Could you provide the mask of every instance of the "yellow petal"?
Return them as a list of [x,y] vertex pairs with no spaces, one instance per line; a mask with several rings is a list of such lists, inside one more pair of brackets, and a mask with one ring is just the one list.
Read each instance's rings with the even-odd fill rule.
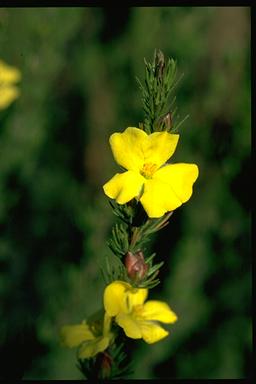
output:
[[173,190],[170,185],[166,184],[166,183],[154,178],[146,181],[144,185],[144,191],[140,199],[140,201],[144,208],[149,218],[158,218],[162,216],[167,212],[175,209],[181,205],[182,203]]
[[103,300],[104,301],[104,305],[105,311],[106,311],[108,316],[115,316],[120,312],[124,311],[125,309],[125,302],[126,295],[125,293],[128,288],[129,290],[131,286],[127,283],[120,281],[114,281],[105,288]]
[[115,319],[117,323],[124,331],[126,335],[127,336],[134,339],[138,339],[142,337],[142,333],[140,327],[134,318],[130,315],[124,314],[125,313],[121,313],[117,315],[116,319]]
[[75,347],[82,343],[82,342],[87,340],[91,340],[95,339],[87,324],[80,324],[78,325],[67,325],[62,327],[60,331],[60,336],[62,345],[70,348]]
[[143,150],[144,144],[147,139],[147,134],[143,130],[133,127],[129,127],[122,133],[115,133],[111,135],[110,140],[110,145],[116,162],[123,167],[129,170],[139,171],[142,167],[144,163],[144,157]]
[[146,298],[148,293],[148,289],[142,288],[134,288],[129,284],[125,282],[121,281],[114,281],[105,288],[104,295],[104,307],[106,312],[108,316],[115,316],[120,313],[130,313],[134,306],[141,305],[143,304]]
[[0,61],[0,86],[3,84],[8,84],[16,82],[20,80],[21,76],[21,75],[20,71],[16,68],[12,66],[8,65],[1,60]]
[[167,165],[156,171],[154,175],[154,179],[159,181],[164,182],[171,186],[172,189],[175,193],[181,202],[182,203],[188,201],[192,194],[192,188],[193,184],[196,180],[199,174],[198,166],[196,164],[178,163],[179,164]]
[[149,300],[145,304],[144,303],[142,316],[147,320],[152,320],[159,321],[165,323],[173,323],[177,320],[177,316],[176,315],[171,309],[167,303],[159,301]]
[[132,308],[138,305],[140,306],[143,304],[147,297],[148,293],[148,289],[144,288],[132,288],[127,291],[126,292],[126,298],[125,302],[127,306],[127,312],[129,312],[133,309]]
[[129,170],[133,170],[138,172],[142,169],[144,164],[148,163],[155,164],[158,168],[162,165],[171,157],[175,150],[178,142],[179,136],[178,134],[171,134],[167,132],[155,132],[149,135],[148,135],[142,130],[135,127],[129,127],[122,133],[114,133],[110,138],[110,143],[114,158],[119,165]]
[[107,196],[111,198],[116,200],[118,204],[124,204],[131,200],[135,197],[139,195],[142,188],[144,182],[144,178],[140,174],[133,171],[128,171],[121,174],[117,174],[109,181],[103,186],[104,191]]
[[140,327],[142,334],[142,338],[149,344],[155,343],[156,342],[166,337],[169,333],[168,331],[167,331],[159,325],[152,322],[140,321]]
[[176,148],[179,138],[179,134],[171,134],[165,131],[163,132],[155,132],[149,135],[143,149],[144,155],[144,163],[150,163],[155,164],[159,167],[165,163],[173,154]]
[[83,343],[78,352],[78,357],[81,359],[85,359],[90,358],[96,355],[100,352],[103,352],[109,345],[109,337],[99,337],[95,339],[90,341],[88,341]]
[[1,87],[0,85],[0,109],[2,109],[6,108],[18,97],[20,93],[17,87],[13,86],[9,86]]

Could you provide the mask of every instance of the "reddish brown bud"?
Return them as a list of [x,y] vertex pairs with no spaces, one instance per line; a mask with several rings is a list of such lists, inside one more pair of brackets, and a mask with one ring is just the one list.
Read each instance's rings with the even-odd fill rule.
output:
[[163,74],[165,66],[165,59],[164,55],[161,50],[158,50],[155,54],[155,61],[156,71],[157,77],[161,79],[163,78]]
[[144,278],[148,270],[148,266],[145,262],[143,252],[139,251],[134,254],[132,252],[128,251],[125,257],[125,268],[126,266],[128,276],[133,280],[140,280]]
[[170,131],[171,127],[172,129],[172,125],[173,125],[171,112],[169,112],[163,116],[159,119],[158,124],[163,125],[163,129],[167,131]]
[[170,112],[166,114],[163,120],[166,126],[168,132],[171,128],[172,126],[172,119],[171,114]]
[[112,363],[112,359],[110,355],[108,353],[104,352],[103,351],[102,358],[101,366],[102,372],[102,378],[108,378],[110,374]]

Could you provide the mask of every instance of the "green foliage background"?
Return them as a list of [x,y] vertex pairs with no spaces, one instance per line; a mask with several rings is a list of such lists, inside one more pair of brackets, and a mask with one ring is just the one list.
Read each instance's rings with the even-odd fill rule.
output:
[[115,220],[101,186],[119,169],[112,158],[108,142],[109,134],[138,124],[143,118],[140,94],[134,76],[144,77],[143,57],[151,61],[155,48],[160,48],[165,54],[177,60],[179,73],[185,74],[177,90],[177,103],[181,117],[191,115],[180,129],[181,138],[173,162],[196,162],[201,170],[191,200],[173,213],[170,224],[155,237],[151,248],[158,252],[157,260],[166,260],[161,272],[161,285],[150,292],[152,298],[168,301],[179,317],[168,338],[149,347],[142,341],[130,342],[135,362],[134,378],[242,378],[250,376],[252,331],[251,318],[250,195],[250,81],[250,9],[245,7],[124,7],[120,8],[0,8],[0,58],[22,71],[21,97],[0,115],[0,319],[1,375],[5,378],[44,379],[79,379],[74,350],[62,349],[58,343],[58,330],[62,324],[79,322],[101,306],[104,285],[100,273],[100,265],[107,254],[106,239]]

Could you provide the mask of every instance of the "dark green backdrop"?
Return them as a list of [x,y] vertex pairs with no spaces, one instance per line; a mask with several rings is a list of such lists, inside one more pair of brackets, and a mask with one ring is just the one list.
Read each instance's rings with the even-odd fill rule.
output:
[[75,365],[75,351],[61,348],[58,343],[58,328],[65,323],[77,323],[100,307],[104,286],[99,271],[101,261],[109,252],[105,242],[115,219],[101,187],[118,169],[112,158],[108,142],[109,134],[138,124],[143,119],[142,106],[135,76],[144,77],[143,57],[151,61],[155,47],[160,49],[178,61],[179,74],[185,73],[176,92],[180,116],[191,115],[180,129],[180,143],[173,158],[174,162],[197,162],[201,171],[190,201],[174,212],[170,225],[156,236],[151,247],[158,252],[158,260],[166,260],[161,272],[161,283],[150,295],[168,301],[179,317],[168,338],[149,347],[142,341],[131,342],[135,364],[134,378],[242,378],[250,376],[252,335],[251,314],[250,202],[250,123],[251,106],[250,101],[250,9],[245,7],[123,7],[119,9],[87,8],[0,8],[0,58],[22,70],[21,97],[0,114],[0,319],[1,374],[3,378],[44,379],[77,379],[81,377]]

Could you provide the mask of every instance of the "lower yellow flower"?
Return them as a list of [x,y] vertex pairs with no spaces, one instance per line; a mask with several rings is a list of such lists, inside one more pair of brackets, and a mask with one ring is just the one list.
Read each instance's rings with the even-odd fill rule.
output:
[[103,325],[99,330],[96,323],[88,324],[85,320],[81,324],[75,325],[66,325],[61,328],[60,332],[60,336],[62,345],[71,348],[79,346],[78,355],[79,359],[87,359],[92,357],[105,350],[109,345],[111,341],[112,337],[112,333],[110,332],[111,322],[111,318],[105,313]]
[[179,138],[179,134],[171,134],[167,132],[155,132],[148,135],[142,130],[135,127],[129,127],[122,133],[113,133],[110,138],[110,143],[114,158],[118,164],[127,170],[122,173],[118,173],[107,182],[103,187],[105,194],[109,197],[116,200],[117,204],[124,204],[135,198],[140,201],[147,214],[151,218],[158,218],[164,215],[166,212],[174,210],[189,200],[192,195],[192,187],[198,176],[199,172],[197,165],[188,163],[166,164],[167,160],[172,156],[175,151]]
[[20,71],[16,68],[8,65],[1,60],[0,61],[0,110],[8,107],[19,95],[19,90],[15,85],[16,82],[20,80],[21,76]]
[[148,293],[148,289],[140,288],[134,288],[128,283],[120,281],[114,281],[105,288],[104,295],[104,305],[106,313],[110,316],[115,318],[116,323],[122,328],[127,336],[134,339],[139,339],[141,338],[149,344],[154,343],[164,338],[169,334],[158,322],[167,323],[173,323],[177,320],[177,316],[165,302],[160,301],[150,300],[145,303]]

